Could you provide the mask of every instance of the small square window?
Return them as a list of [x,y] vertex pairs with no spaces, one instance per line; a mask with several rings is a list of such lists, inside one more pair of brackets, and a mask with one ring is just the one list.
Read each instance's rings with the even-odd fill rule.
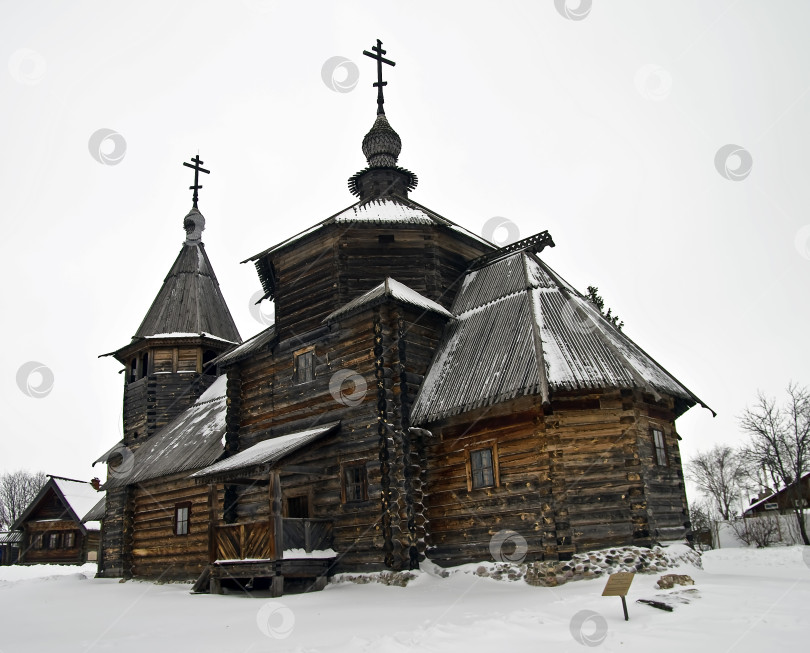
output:
[[668,459],[664,434],[661,429],[652,429],[656,460],[657,465],[662,466],[668,466]]
[[315,352],[313,348],[308,350],[299,352],[294,354],[294,379],[295,383],[304,383],[314,380],[315,376]]
[[175,527],[174,529],[175,535],[187,535],[189,530],[190,504],[178,504],[175,509]]
[[343,482],[344,502],[356,502],[368,500],[368,486],[367,471],[365,463],[354,463],[356,464],[345,465],[343,469]]
[[469,452],[470,471],[470,476],[472,489],[491,487],[496,486],[493,452],[492,448],[477,449]]

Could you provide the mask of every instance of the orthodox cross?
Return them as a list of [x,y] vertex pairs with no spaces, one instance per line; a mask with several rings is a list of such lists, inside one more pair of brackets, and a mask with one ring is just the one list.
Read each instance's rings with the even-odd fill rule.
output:
[[382,48],[382,44],[381,40],[377,39],[377,45],[370,48],[374,53],[363,50],[363,54],[377,60],[377,75],[378,81],[372,85],[378,88],[378,95],[377,100],[378,106],[377,115],[384,115],[384,110],[383,106],[384,102],[383,91],[383,87],[388,84],[382,78],[382,64],[384,63],[393,66],[397,65],[392,61],[383,57],[387,53]]
[[203,168],[201,166],[204,162],[200,160],[198,153],[194,158],[191,159],[193,165],[187,162],[183,162],[184,166],[194,169],[195,173],[194,180],[194,185],[189,187],[189,189],[193,190],[193,207],[197,209],[198,195],[198,190],[203,187],[199,183],[199,173],[202,172],[206,174],[210,174],[210,171]]

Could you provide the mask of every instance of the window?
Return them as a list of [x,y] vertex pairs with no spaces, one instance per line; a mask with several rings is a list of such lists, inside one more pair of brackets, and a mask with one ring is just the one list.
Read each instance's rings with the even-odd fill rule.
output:
[[368,499],[368,486],[367,471],[365,463],[358,463],[348,464],[343,467],[343,498],[345,503],[364,501]]
[[75,547],[75,534],[72,532],[68,532],[63,535],[63,548],[69,549]]
[[137,358],[132,358],[130,365],[129,382],[131,383],[137,380]]
[[60,548],[60,534],[56,533],[50,533],[48,537],[48,549],[56,549]]
[[202,362],[203,374],[216,374],[216,368],[207,369],[210,367],[212,361],[217,357],[217,353],[212,350],[205,350],[202,357]]
[[182,504],[178,504],[175,508],[174,533],[179,536],[188,534],[189,530],[190,509],[191,505],[190,503],[186,503]]
[[148,359],[149,357],[148,352],[144,352],[141,358],[141,362],[140,379],[148,375]]
[[43,547],[43,534],[35,534],[33,538],[33,548],[36,550],[41,550]]
[[656,461],[657,465],[662,466],[668,466],[668,459],[663,430],[654,428],[652,430]]
[[294,353],[294,379],[295,383],[304,383],[314,380],[315,376],[315,352],[314,347]]
[[287,517],[292,518],[309,518],[309,503],[307,495],[299,495],[301,496],[287,497]]
[[489,487],[494,487],[496,483],[495,466],[494,462],[493,449],[488,447],[488,448],[473,450],[469,452],[469,481],[470,489],[475,489]]

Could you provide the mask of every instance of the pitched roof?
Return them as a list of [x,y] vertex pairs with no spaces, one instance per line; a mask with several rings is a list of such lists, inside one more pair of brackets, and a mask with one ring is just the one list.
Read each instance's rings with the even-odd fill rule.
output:
[[331,224],[363,223],[368,224],[411,224],[438,225],[450,228],[482,244],[497,248],[493,244],[474,233],[469,231],[412,200],[396,196],[387,196],[368,200],[361,200],[305,230],[247,259],[242,262],[256,261],[268,254],[281,249]]
[[106,493],[102,493],[101,497],[95,505],[82,517],[81,521],[87,523],[98,522],[104,518],[106,509]]
[[285,457],[294,452],[317,440],[336,429],[341,422],[336,421],[303,431],[269,438],[191,475],[194,478],[226,478],[234,472],[249,473],[268,470]]
[[276,339],[276,331],[275,324],[271,326],[250,338],[240,345],[221,355],[212,361],[212,364],[223,365],[234,363],[245,358],[265,345]]
[[109,453],[122,453],[122,460],[116,468],[111,470],[103,489],[119,487],[183,471],[199,469],[213,463],[222,453],[224,449],[222,441],[225,433],[226,401],[225,393],[227,382],[227,375],[221,375],[195,403],[154,434],[133,452],[121,445],[115,447],[101,458],[109,457]]
[[49,491],[53,491],[66,509],[62,515],[65,520],[72,520],[85,529],[87,525],[81,523],[81,518],[99,499],[99,494],[89,482],[49,475],[49,479],[42,487],[37,495],[12,525],[10,530],[17,530],[35,509],[37,505]]
[[598,309],[534,255],[526,252],[518,252],[466,274],[451,310],[456,319],[448,324],[412,409],[411,418],[414,424],[431,422],[451,415],[502,402],[521,395],[538,394],[545,404],[551,390],[642,387],[653,394],[663,393],[680,399],[687,408],[701,401],[640,348],[602,316]]
[[164,334],[196,334],[205,333],[235,343],[242,341],[221,291],[202,241],[185,241],[161,288],[136,333],[134,338],[141,338]]
[[348,302],[324,318],[323,322],[332,321],[350,314],[367,306],[373,306],[384,301],[388,298],[393,298],[403,303],[411,305],[423,310],[437,313],[448,318],[454,317],[449,311],[436,302],[425,297],[416,291],[390,277],[386,278],[382,283],[360,296]]

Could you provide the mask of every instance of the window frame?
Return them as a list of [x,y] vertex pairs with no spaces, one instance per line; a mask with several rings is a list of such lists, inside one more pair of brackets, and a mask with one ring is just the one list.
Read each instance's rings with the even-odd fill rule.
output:
[[[653,447],[653,453],[656,466],[661,467],[670,467],[669,453],[666,441],[666,435],[664,429],[660,426],[654,425],[650,427]],[[657,439],[657,435],[660,435],[660,447]]]
[[56,550],[62,548],[62,541],[61,534],[57,532],[48,532],[47,535],[47,550]]
[[[367,461],[363,460],[361,461],[352,461],[341,464],[341,499],[343,504],[357,504],[365,502],[369,500],[368,487],[368,474]],[[346,474],[351,469],[362,469],[360,482],[352,481],[351,486],[356,487],[359,483],[361,492],[361,498],[351,497],[350,499],[348,489],[349,485]]]
[[[465,447],[465,462],[468,492],[500,487],[499,461],[497,441],[492,440],[483,442],[472,444]],[[491,456],[493,483],[490,485],[478,486],[474,486],[473,469],[473,454],[485,450],[489,450]]]
[[35,550],[44,550],[44,533],[34,533],[33,535],[32,548]]
[[[316,379],[316,374],[315,345],[303,348],[302,348],[293,352],[293,383],[297,385],[311,382]],[[299,365],[299,358],[307,355],[311,355],[312,362],[311,369],[311,378],[301,378],[301,373]]]
[[68,531],[62,534],[62,548],[71,549],[76,547],[76,536],[74,531]]
[[[189,535],[190,531],[191,508],[192,506],[191,502],[182,502],[175,504],[173,522],[173,536],[184,537]],[[181,533],[177,531],[181,523],[185,523],[185,531]],[[186,510],[185,520],[179,520],[181,510]]]

